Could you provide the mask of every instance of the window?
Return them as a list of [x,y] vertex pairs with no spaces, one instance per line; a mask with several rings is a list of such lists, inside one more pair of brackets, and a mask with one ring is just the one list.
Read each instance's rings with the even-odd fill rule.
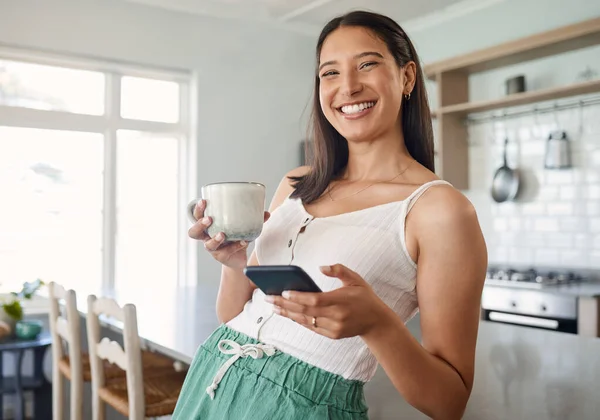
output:
[[0,283],[14,291],[23,281],[31,281],[37,278],[52,279],[74,288],[84,274],[90,286],[101,286],[102,254],[103,136],[99,134],[0,126],[0,190],[3,196],[3,204],[0,208]]
[[105,77],[103,73],[5,60],[0,59],[0,104],[5,105],[30,108],[41,110],[61,111],[94,115],[104,115],[104,105]]
[[121,114],[123,118],[128,118],[151,121],[157,121],[169,123],[174,123],[178,121],[179,117],[179,84],[173,82],[132,77],[122,77]]
[[160,72],[109,63],[99,63],[38,55],[32,56],[20,52],[0,49],[0,192],[3,204],[0,208],[0,291],[18,290],[23,282],[35,280],[55,281],[75,290],[83,296],[89,293],[112,294],[125,301],[133,301],[142,290],[145,296],[165,297],[165,285],[185,282],[195,254],[187,241],[185,206],[196,189],[189,171],[195,164],[190,132],[189,109],[189,75],[177,72]]
[[[142,287],[148,297],[151,292],[165,293],[165,288],[159,285],[175,281],[177,272],[177,260],[178,230],[177,217],[180,212],[177,204],[178,180],[178,138],[147,132],[121,130],[117,132],[117,197],[116,227],[117,225],[115,281],[122,295],[133,297]],[[140,279],[134,282],[130,279]]]

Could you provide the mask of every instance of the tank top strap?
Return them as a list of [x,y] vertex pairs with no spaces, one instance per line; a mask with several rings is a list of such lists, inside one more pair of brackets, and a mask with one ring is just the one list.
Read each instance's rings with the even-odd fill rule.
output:
[[414,205],[417,201],[430,187],[438,185],[446,185],[453,186],[449,182],[442,180],[435,180],[426,183],[417,188],[406,200],[407,205],[406,210],[406,214],[408,214]]
[[402,212],[400,215],[400,240],[404,258],[408,263],[411,266],[416,269],[417,265],[410,255],[406,242],[406,235],[405,231],[406,223],[406,217],[418,199],[431,187],[437,185],[451,185],[449,182],[441,180],[434,180],[421,185],[406,198],[402,207]]

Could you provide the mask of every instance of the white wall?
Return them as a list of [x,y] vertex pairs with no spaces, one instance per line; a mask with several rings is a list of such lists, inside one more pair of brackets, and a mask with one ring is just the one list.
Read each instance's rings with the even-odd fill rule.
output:
[[[554,266],[600,268],[600,107],[584,109],[582,130],[578,109],[543,115],[538,118],[529,117],[507,120],[506,125],[489,123],[469,127],[470,188],[465,192],[477,209],[488,246],[490,263],[520,266]],[[577,0],[566,2],[559,0],[506,0],[489,7],[421,31],[410,32],[423,61],[431,62],[584,20],[600,16],[600,2]],[[519,74],[525,74],[529,90],[565,85],[577,81],[579,74],[589,66],[600,74],[600,46],[474,75],[470,78],[470,100],[484,100],[504,96],[504,79]],[[520,168],[525,174],[525,194],[521,202],[497,204],[490,197],[490,187],[494,171],[501,163],[502,140],[506,129],[511,143],[509,150],[509,164]],[[543,170],[543,161],[546,139],[550,131],[557,128],[557,121],[560,128],[565,129],[572,141],[575,168],[565,171]],[[429,97],[436,98],[433,89]]]
[[[31,0],[0,0],[0,43],[66,54],[122,61],[151,66],[189,70],[197,74],[199,184],[227,180],[253,180],[267,184],[269,199],[282,176],[299,163],[298,142],[305,137],[305,107],[309,103],[313,70],[313,41],[303,36],[262,25],[230,21],[166,11],[117,0],[90,1],[74,0],[35,1]],[[206,317],[214,321],[214,298],[219,279],[219,266],[204,252],[200,252],[200,281],[208,285]]]

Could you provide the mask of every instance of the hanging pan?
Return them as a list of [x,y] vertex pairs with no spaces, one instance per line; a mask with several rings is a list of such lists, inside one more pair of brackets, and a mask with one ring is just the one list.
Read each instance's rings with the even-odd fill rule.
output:
[[520,178],[518,170],[510,168],[507,163],[507,152],[508,138],[505,137],[503,155],[503,165],[497,169],[493,178],[491,193],[493,200],[499,203],[509,201],[513,201],[518,195],[520,184]]

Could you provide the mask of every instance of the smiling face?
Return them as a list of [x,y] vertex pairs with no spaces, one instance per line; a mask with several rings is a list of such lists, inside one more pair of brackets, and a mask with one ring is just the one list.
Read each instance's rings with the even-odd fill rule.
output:
[[342,26],[330,34],[323,44],[320,55],[319,80],[320,78],[319,95],[321,108],[327,119],[338,132],[349,141],[370,141],[394,131],[400,132],[399,117],[403,94],[408,93],[412,90],[404,68],[399,68],[384,42],[367,29],[360,27]]

